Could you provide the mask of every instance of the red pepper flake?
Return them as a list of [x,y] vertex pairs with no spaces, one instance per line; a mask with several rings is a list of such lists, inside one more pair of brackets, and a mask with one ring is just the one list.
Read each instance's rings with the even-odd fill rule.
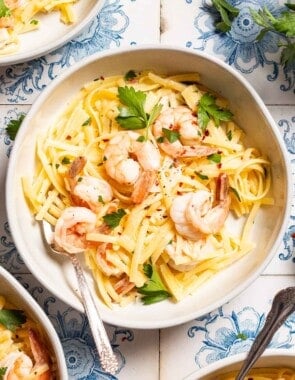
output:
[[67,135],[66,138],[66,140],[71,140],[72,136],[71,135]]
[[218,163],[220,164],[217,164],[218,169],[221,169],[222,165],[222,163]]
[[295,239],[295,232],[291,233],[292,240],[293,239]]

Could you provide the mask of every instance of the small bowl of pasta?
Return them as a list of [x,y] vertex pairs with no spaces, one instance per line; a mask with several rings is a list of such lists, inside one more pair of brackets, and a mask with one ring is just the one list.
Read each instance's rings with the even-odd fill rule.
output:
[[[268,349],[258,360],[245,377],[245,380],[295,380],[295,352],[285,349]],[[242,354],[234,355],[220,360],[205,367],[185,377],[184,380],[235,380],[236,377],[246,357],[245,353]]]
[[0,357],[0,369],[1,379],[33,379],[38,380],[44,379],[68,380],[68,375],[63,350],[57,334],[45,313],[36,302],[15,278],[2,267],[0,265],[0,338],[1,342]]
[[80,33],[97,15],[103,4],[102,0],[62,0],[58,1],[50,0],[2,0],[0,6],[0,66],[19,63],[34,59],[50,52],[60,47]]
[[136,328],[160,328],[176,325],[200,316],[214,309],[241,292],[260,274],[273,257],[285,231],[290,203],[291,183],[284,144],[274,122],[262,101],[247,81],[227,65],[210,56],[174,48],[153,46],[116,50],[91,56],[59,76],[40,96],[22,122],[9,162],[7,178],[7,209],[10,227],[17,247],[29,268],[50,291],[75,308],[83,311],[73,269],[67,259],[50,255],[42,238],[40,224],[44,219],[52,225],[54,247],[79,256],[104,321],[117,325]]

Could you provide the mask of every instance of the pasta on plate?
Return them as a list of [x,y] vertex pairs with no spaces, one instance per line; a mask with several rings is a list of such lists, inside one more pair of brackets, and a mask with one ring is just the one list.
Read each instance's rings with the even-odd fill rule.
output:
[[76,18],[72,8],[74,3],[78,0],[0,0],[0,57],[12,54],[18,51],[20,46],[19,35],[38,29],[40,26],[40,20],[38,20],[38,16],[43,13],[48,13],[56,11],[60,13],[60,21],[66,24],[70,24],[75,22]]
[[56,379],[56,372],[54,366],[54,360],[47,347],[41,327],[22,311],[18,309],[7,301],[4,297],[0,295],[0,378],[4,380],[14,379],[33,380],[51,380]]
[[131,71],[123,75],[100,77],[85,85],[54,124],[44,133],[39,133],[36,143],[36,168],[33,178],[22,177],[23,190],[30,209],[38,221],[44,219],[55,226],[55,245],[72,253],[84,252],[87,264],[93,275],[101,299],[110,307],[115,303],[122,305],[140,298],[146,305],[169,298],[176,302],[182,300],[215,274],[248,253],[255,246],[249,236],[259,208],[273,205],[273,199],[269,194],[271,185],[270,162],[254,147],[246,147],[243,142],[243,131],[235,122],[226,100],[200,84],[198,73],[187,73],[166,77],[150,71],[137,72]]

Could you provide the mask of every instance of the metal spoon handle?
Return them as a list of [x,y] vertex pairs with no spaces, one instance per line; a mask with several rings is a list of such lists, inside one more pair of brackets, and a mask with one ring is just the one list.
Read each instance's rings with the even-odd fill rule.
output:
[[258,359],[264,351],[274,335],[278,329],[285,321],[290,314],[295,311],[295,287],[290,287],[279,291],[272,301],[272,306],[266,318],[264,326],[260,332],[257,336],[252,345],[248,355],[239,373],[236,378],[236,380],[241,380],[245,377],[249,370],[254,364]]
[[94,300],[92,296],[88,286],[79,261],[76,255],[72,254],[68,254],[71,260],[75,270],[85,310],[97,349],[99,355],[102,368],[107,372],[111,374],[115,374],[118,369],[118,362],[114,354],[106,332],[105,328]]

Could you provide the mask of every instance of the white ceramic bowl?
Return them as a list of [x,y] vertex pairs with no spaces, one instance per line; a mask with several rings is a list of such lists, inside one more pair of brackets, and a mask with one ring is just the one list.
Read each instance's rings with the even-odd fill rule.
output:
[[20,45],[20,49],[13,54],[2,56],[0,58],[0,66],[19,63],[34,59],[50,52],[60,47],[80,33],[87,25],[99,12],[103,5],[103,0],[80,0],[72,6],[77,18],[76,22],[71,25],[66,25],[59,20],[59,12],[38,15],[37,19],[40,20],[40,28],[37,30],[19,35]]
[[[246,353],[242,353],[225,358],[194,372],[183,379],[184,380],[217,380],[217,375],[226,374],[227,372],[236,371],[240,369],[246,357]],[[292,351],[284,349],[269,349],[261,356],[255,364],[253,368],[266,367],[276,367],[280,366],[295,369],[295,350]]]
[[[245,79],[226,64],[208,55],[175,48],[155,46],[142,46],[144,47],[110,51],[91,56],[68,70],[51,83],[39,97],[25,118],[18,133],[9,162],[6,187],[6,202],[10,227],[16,246],[32,273],[54,294],[73,307],[83,311],[82,304],[76,291],[77,285],[73,269],[67,260],[54,258],[46,253],[38,224],[34,223],[24,198],[21,183],[21,176],[32,175],[34,168],[34,150],[36,133],[47,128],[62,111],[67,103],[83,84],[99,76],[106,76],[119,73],[124,74],[129,70],[153,69],[158,73],[167,73],[200,72],[201,82],[229,99],[231,108],[238,122],[247,134],[249,143],[257,147],[268,156],[272,163],[273,193],[276,206],[263,208],[257,218],[252,238],[257,244],[256,248],[233,265],[219,273],[201,287],[191,296],[176,304],[166,301],[146,306],[137,303],[124,307],[114,307],[111,311],[96,298],[104,321],[116,325],[137,328],[161,328],[180,324],[198,317],[220,306],[238,294],[254,281],[270,261],[276,252],[286,229],[291,201],[291,176],[284,145],[277,127],[261,99]],[[94,292],[92,276],[87,273],[88,280]]]
[[17,280],[7,271],[0,265],[0,294],[4,296],[6,300],[10,302],[23,311],[32,319],[40,325],[46,336],[52,352],[56,359],[57,367],[57,379],[62,380],[68,380],[68,374],[63,349],[60,340],[54,328],[49,319],[41,307]]

